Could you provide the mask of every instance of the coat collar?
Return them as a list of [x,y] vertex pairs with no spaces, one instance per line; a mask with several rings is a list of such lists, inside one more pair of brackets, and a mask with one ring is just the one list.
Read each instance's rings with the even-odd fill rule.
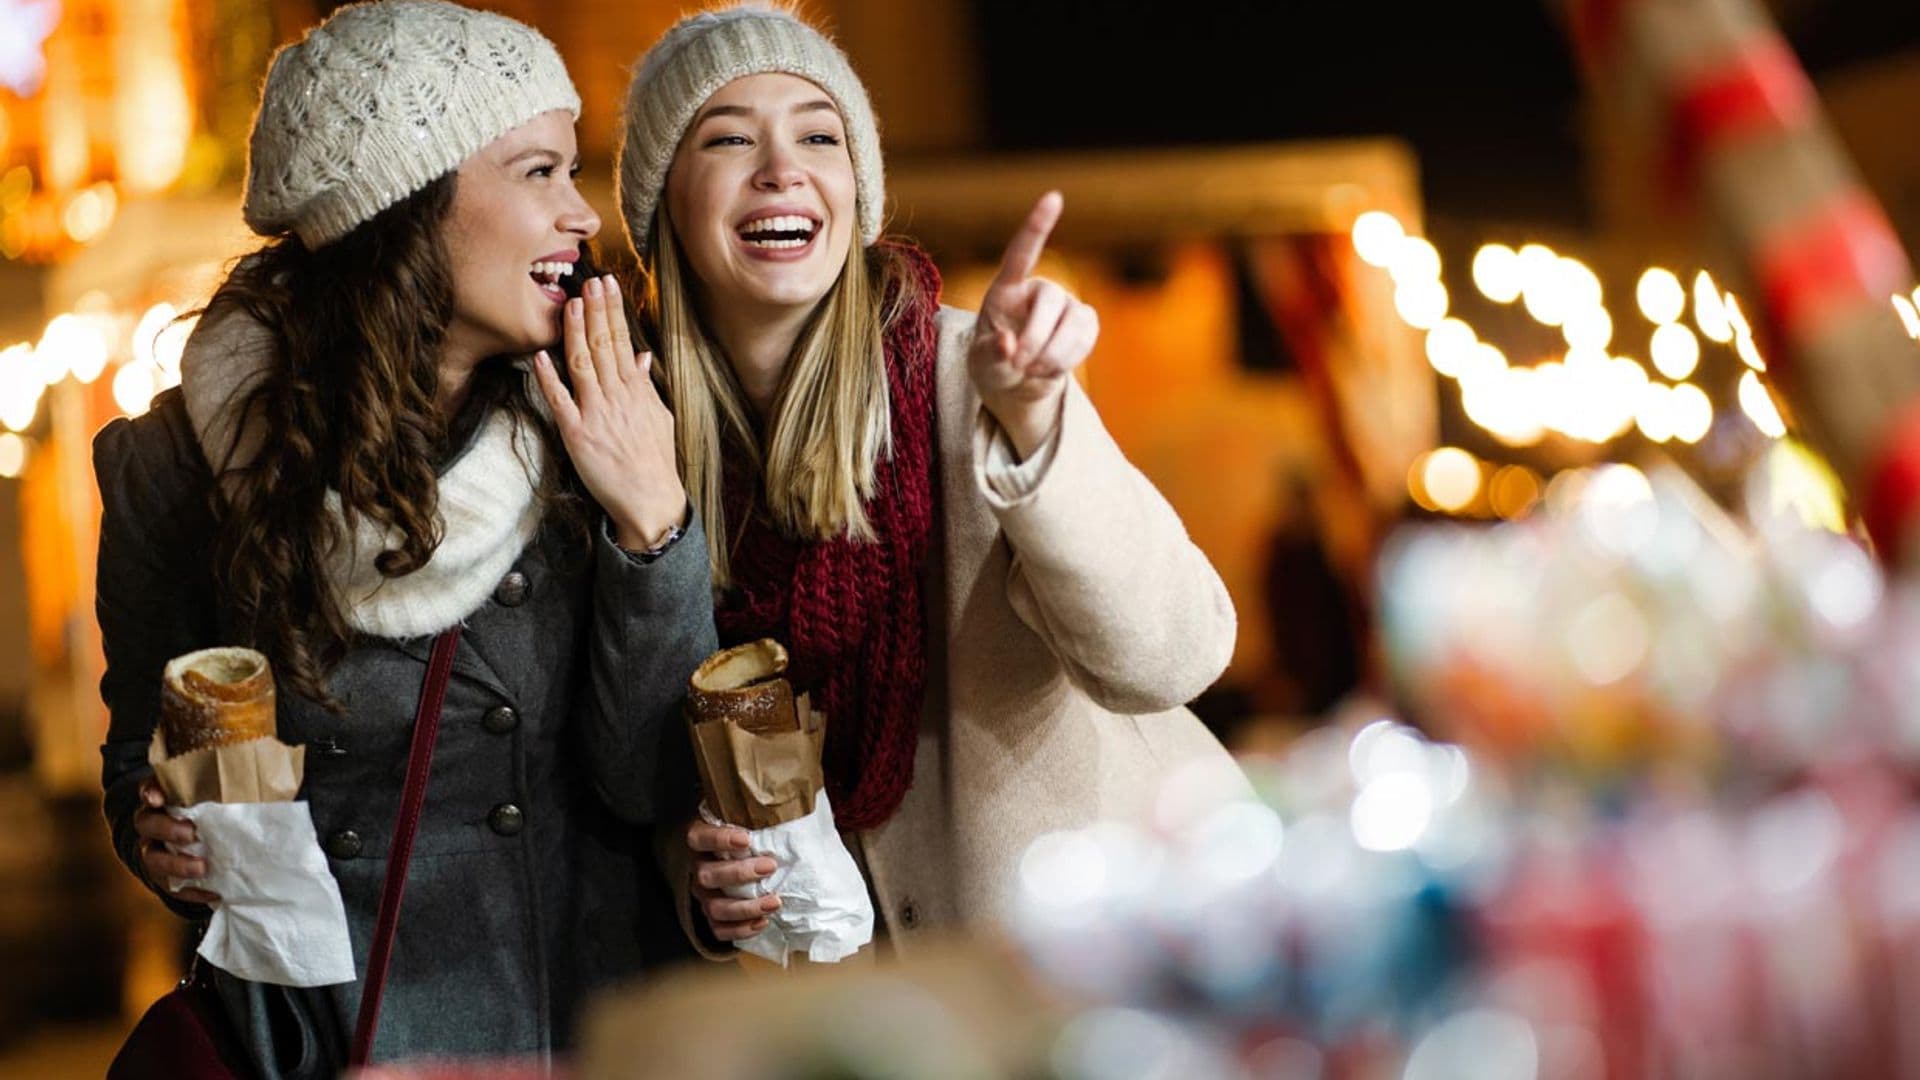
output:
[[[484,603],[536,532],[542,509],[537,494],[544,465],[544,445],[539,435],[502,410],[484,419],[469,446],[438,478],[438,499],[443,538],[425,566],[400,578],[384,578],[374,566],[375,557],[398,544],[398,534],[363,519],[341,532],[345,540],[326,552],[322,563],[349,625],[358,632],[392,640],[430,636],[459,622]],[[274,361],[272,332],[235,306],[210,309],[189,339],[181,363],[183,396],[195,434],[224,489],[238,481],[232,467],[253,460],[267,433],[242,415],[245,401]],[[326,510],[340,521],[342,510],[337,492],[326,494]]]

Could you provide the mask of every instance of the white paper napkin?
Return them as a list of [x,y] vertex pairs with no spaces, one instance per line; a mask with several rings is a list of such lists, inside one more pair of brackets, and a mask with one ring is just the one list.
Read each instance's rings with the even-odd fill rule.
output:
[[[837,962],[851,956],[872,940],[874,915],[866,883],[835,826],[828,797],[823,790],[817,794],[813,811],[807,816],[765,829],[749,830],[749,851],[732,858],[772,857],[779,866],[772,875],[749,884],[727,887],[728,895],[744,899],[776,894],[781,898],[782,907],[769,917],[769,926],[756,936],[736,942],[737,948],[785,967],[791,954],[798,953],[817,963]],[[710,823],[723,824],[703,805],[701,813]]]
[[175,846],[180,853],[204,857],[210,870],[207,878],[170,882],[175,889],[189,886],[207,889],[221,896],[197,952],[207,961],[245,980],[296,987],[315,987],[350,982],[355,978],[354,959],[341,894],[318,841],[306,801],[261,803],[203,803],[189,808],[167,807],[171,816],[195,822],[199,839],[196,844]]

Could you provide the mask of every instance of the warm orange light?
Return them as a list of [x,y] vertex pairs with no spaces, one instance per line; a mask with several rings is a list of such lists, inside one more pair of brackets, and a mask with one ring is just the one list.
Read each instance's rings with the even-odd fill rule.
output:
[[192,129],[192,111],[181,61],[181,45],[176,27],[175,0],[119,0],[123,25],[147,28],[141,33],[121,33],[115,55],[119,84],[115,98],[115,150],[121,184],[129,191],[142,193],[159,192],[173,183],[183,169]]
[[92,185],[78,193],[68,202],[62,218],[64,228],[70,238],[77,243],[88,243],[100,237],[111,225],[117,210],[117,198],[111,185],[103,182]]
[[1497,515],[1510,520],[1524,516],[1539,500],[1542,490],[1540,479],[1531,469],[1521,465],[1506,465],[1496,471],[1489,485],[1490,504]]
[[1437,507],[1448,512],[1458,512],[1468,507],[1479,493],[1481,484],[1480,464],[1469,452],[1455,447],[1440,447],[1426,455],[1422,470],[1422,482],[1428,496]]

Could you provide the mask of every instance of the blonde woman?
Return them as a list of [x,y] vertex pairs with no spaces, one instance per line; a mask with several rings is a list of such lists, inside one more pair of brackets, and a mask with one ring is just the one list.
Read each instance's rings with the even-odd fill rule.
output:
[[[745,5],[684,18],[645,56],[630,88],[619,170],[621,213],[652,285],[646,317],[673,403],[683,479],[707,533],[722,644],[771,635],[789,646],[794,680],[831,716],[826,749],[829,801],[868,877],[883,931],[902,949],[919,933],[992,917],[1028,841],[1044,831],[1135,813],[1171,765],[1225,753],[1183,705],[1219,676],[1233,648],[1235,617],[1222,583],[1163,498],[1121,455],[1069,373],[1089,355],[1099,331],[1093,310],[1032,271],[1063,205],[1058,194],[1043,196],[1012,241],[979,315],[939,306],[939,274],[921,251],[882,238],[883,169],[875,120],[864,88],[837,47],[785,11]],[[772,873],[771,858],[744,858],[745,832],[693,823],[685,831],[692,899],[682,912],[697,939],[737,940],[758,932],[778,900],[731,900],[719,890]]]

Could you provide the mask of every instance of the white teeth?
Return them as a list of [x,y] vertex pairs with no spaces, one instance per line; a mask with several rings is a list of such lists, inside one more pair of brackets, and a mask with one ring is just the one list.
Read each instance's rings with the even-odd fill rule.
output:
[[758,219],[743,225],[739,231],[744,235],[765,232],[803,232],[811,234],[817,228],[813,221],[803,216],[795,215],[783,215]]
[[810,239],[747,239],[746,242],[752,246],[769,249],[790,249],[804,247],[809,243]]
[[542,261],[532,264],[532,272],[536,274],[557,279],[566,277],[570,275],[574,264],[569,262],[553,261]]

